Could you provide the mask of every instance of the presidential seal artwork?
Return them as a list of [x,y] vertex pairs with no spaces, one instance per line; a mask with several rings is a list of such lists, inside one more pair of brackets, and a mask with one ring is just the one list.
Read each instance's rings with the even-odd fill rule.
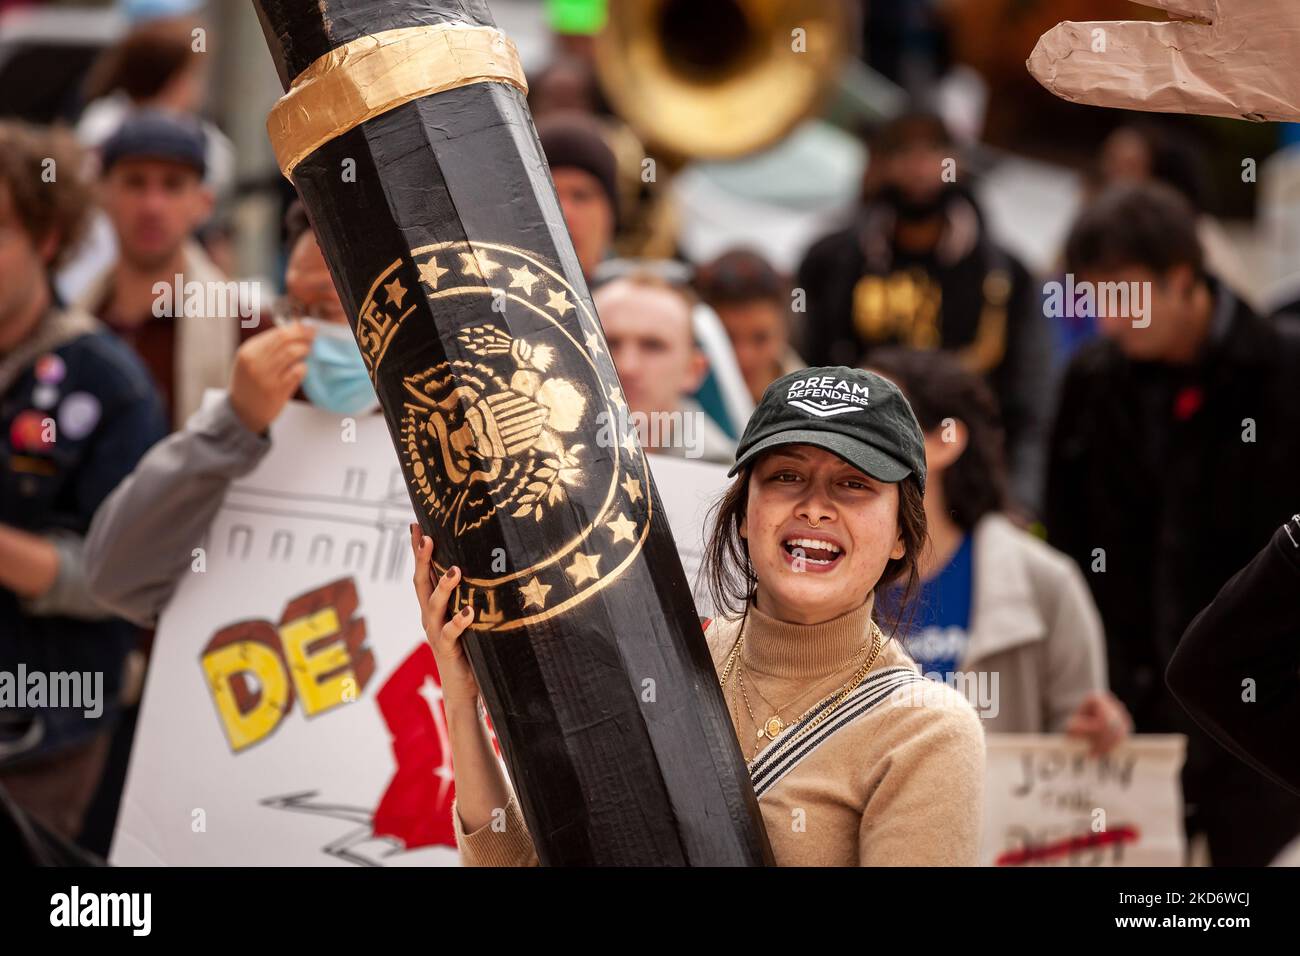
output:
[[495,27],[481,0],[255,0],[285,94],[267,121],[280,167],[300,193],[372,379],[415,513],[424,532],[435,539],[435,570],[462,569],[452,608],[474,607],[474,625],[462,637],[540,862],[550,865],[764,865],[772,859],[753,788],[721,694],[681,563],[627,409],[526,105],[526,85],[513,44]]
[[[402,409],[398,449],[416,506],[429,520],[459,539],[492,534],[492,522],[515,519],[538,530],[555,545],[512,571],[466,565],[456,604],[472,603],[478,630],[509,630],[549,618],[617,579],[638,553],[651,523],[653,500],[643,492],[644,458],[631,427],[606,452],[591,441],[612,423],[626,420],[626,405],[616,384],[593,393],[581,383],[602,377],[595,358],[603,351],[599,323],[584,301],[561,276],[529,254],[497,244],[447,243],[413,250],[409,257],[428,300],[484,298],[483,314],[508,314],[510,302],[526,308],[537,321],[534,332],[522,337],[491,321],[458,329],[453,340],[466,357],[447,361],[402,377]],[[412,308],[405,304],[409,293],[400,280],[398,259],[374,281],[359,311],[358,340],[373,378]],[[576,501],[591,503],[591,518],[566,539],[572,521],[563,507]],[[467,558],[493,555],[491,547],[467,551]],[[566,328],[566,320],[582,335],[576,339]],[[449,564],[436,560],[438,574]],[[499,287],[482,284],[497,278]]]

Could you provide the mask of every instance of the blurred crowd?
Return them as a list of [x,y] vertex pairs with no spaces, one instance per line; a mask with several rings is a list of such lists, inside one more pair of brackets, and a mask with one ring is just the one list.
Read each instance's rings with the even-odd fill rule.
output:
[[[903,108],[853,130],[869,157],[856,204],[787,268],[755,242],[694,260],[683,248],[667,162],[653,180],[642,176],[646,148],[602,98],[588,44],[557,37],[550,62],[530,76],[530,105],[563,213],[630,410],[648,421],[696,422],[690,442],[671,430],[643,433],[648,451],[729,464],[747,417],[773,380],[808,366],[866,366],[898,383],[927,434],[929,547],[923,596],[901,639],[929,677],[998,673],[1001,705],[985,717],[988,731],[1076,734],[1103,752],[1132,733],[1186,733],[1190,742],[1183,777],[1187,830],[1204,863],[1267,864],[1300,832],[1300,800],[1220,749],[1184,713],[1165,686],[1164,671],[1187,626],[1300,506],[1294,477],[1300,473],[1300,341],[1287,305],[1262,310],[1225,228],[1208,213],[1198,153],[1169,125],[1131,116],[1078,163],[1085,194],[1065,242],[1032,268],[995,236],[967,160],[973,146],[912,82]],[[76,126],[0,122],[0,668],[104,673],[104,713],[0,707],[0,787],[51,832],[101,855],[108,852],[154,628],[230,482],[252,470],[269,447],[268,428],[290,400],[305,401],[342,416],[374,413],[378,403],[303,206],[286,197],[277,295],[250,303],[220,208],[235,186],[233,143],[206,115],[208,59],[191,44],[195,13],[169,4],[132,3],[132,28],[87,71]],[[224,320],[159,309],[156,285],[231,288]],[[208,388],[225,391],[221,403],[199,407]]]

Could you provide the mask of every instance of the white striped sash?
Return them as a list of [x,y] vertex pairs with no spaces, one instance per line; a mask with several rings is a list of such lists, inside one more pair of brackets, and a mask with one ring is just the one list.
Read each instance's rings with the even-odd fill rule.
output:
[[812,730],[798,738],[799,733],[832,703],[834,698],[828,700],[802,720],[782,731],[748,766],[756,796],[760,798],[814,750],[823,743],[836,731],[877,706],[899,688],[915,682],[925,682],[925,678],[909,667],[886,668],[871,676],[851,692],[833,713]]

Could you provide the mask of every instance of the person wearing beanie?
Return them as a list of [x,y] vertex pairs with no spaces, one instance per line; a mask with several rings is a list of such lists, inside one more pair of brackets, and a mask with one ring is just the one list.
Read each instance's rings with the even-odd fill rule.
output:
[[585,278],[590,282],[598,265],[609,254],[618,222],[617,164],[614,153],[606,143],[597,122],[585,114],[573,112],[554,113],[538,124],[538,136],[549,166],[566,223]]
[[202,28],[202,4],[191,0],[128,0],[124,8],[130,27],[127,33],[98,57],[87,74],[82,91],[86,106],[76,125],[77,137],[85,147],[98,149],[134,111],[159,110],[191,119],[202,126],[205,140],[205,183],[221,204],[234,197],[236,156],[234,144],[216,125],[202,117],[211,84],[210,55],[196,47],[196,32]]
[[129,116],[102,145],[100,151],[100,173],[107,176],[119,162],[135,159],[148,159],[172,162],[191,169],[202,179],[207,170],[205,133],[198,124],[182,115],[156,110],[142,110]]
[[213,195],[203,182],[206,165],[205,137],[201,126],[193,120],[162,111],[141,111],[131,114],[101,148],[100,188],[104,207],[115,234],[119,252],[115,262],[102,271],[82,295],[78,304],[111,328],[140,354],[166,403],[176,428],[198,409],[206,389],[224,387],[241,334],[240,315],[194,314],[189,308],[159,308],[157,286],[188,287],[193,282],[208,290],[228,281],[192,235],[212,211]]
[[[202,116],[210,95],[213,56],[206,52],[202,2],[198,0],[124,0],[118,4],[127,19],[128,31],[116,42],[104,49],[88,70],[80,94],[85,106],[76,122],[76,137],[85,148],[97,151],[134,111],[157,110],[192,119],[202,126],[205,142],[204,184],[214,196],[216,209],[223,210],[235,199],[236,151],[233,143],[216,124]],[[113,228],[102,210],[93,215],[87,238],[56,275],[57,290],[66,301],[77,301],[119,254]]]

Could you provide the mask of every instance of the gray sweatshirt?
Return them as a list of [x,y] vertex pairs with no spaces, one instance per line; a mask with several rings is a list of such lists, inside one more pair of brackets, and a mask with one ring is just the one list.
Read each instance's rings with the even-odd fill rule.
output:
[[142,626],[152,627],[191,565],[194,549],[200,545],[232,482],[252,472],[272,446],[269,438],[253,434],[237,417],[226,393],[220,400],[195,412],[184,428],[152,447],[133,471],[99,507],[84,543],[84,573],[94,599],[123,617]]

